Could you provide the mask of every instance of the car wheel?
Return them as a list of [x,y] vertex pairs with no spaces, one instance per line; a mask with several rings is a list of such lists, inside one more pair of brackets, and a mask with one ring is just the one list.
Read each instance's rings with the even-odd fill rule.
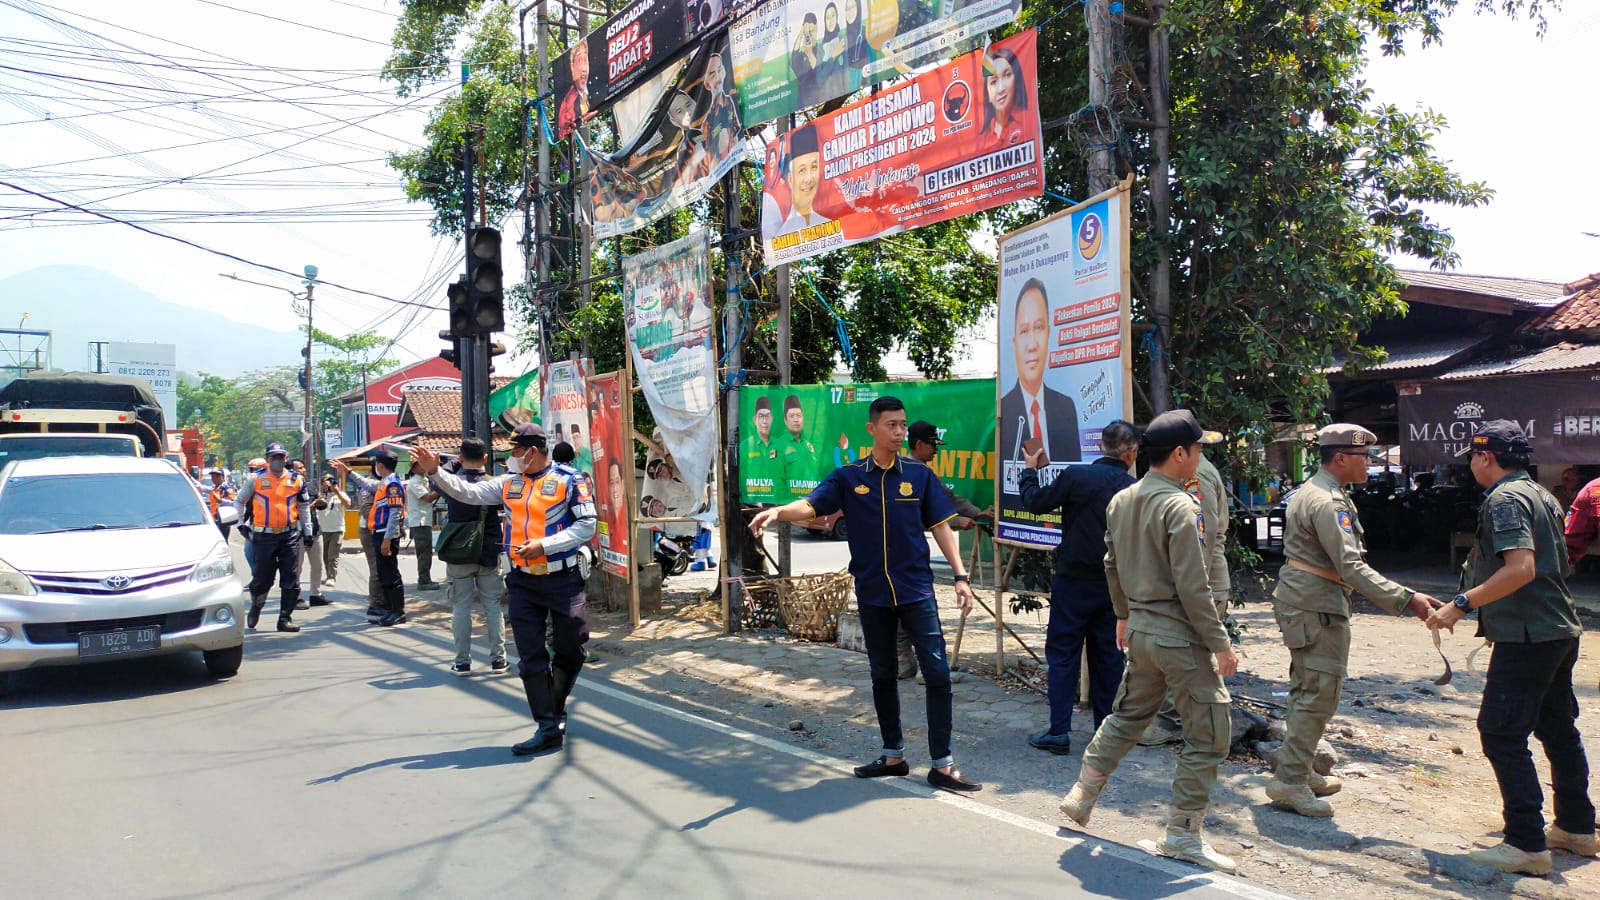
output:
[[215,677],[228,677],[236,674],[241,666],[244,646],[242,644],[235,647],[203,652],[204,662],[209,673]]
[[845,518],[841,516],[834,524],[829,533],[830,537],[838,541],[843,541],[847,539],[847,527]]

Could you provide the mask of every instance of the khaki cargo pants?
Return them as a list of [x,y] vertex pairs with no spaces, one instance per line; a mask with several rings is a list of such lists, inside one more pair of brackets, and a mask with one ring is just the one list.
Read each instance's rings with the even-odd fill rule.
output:
[[1347,671],[1351,632],[1349,620],[1343,616],[1275,606],[1275,614],[1285,645],[1290,651],[1290,702],[1286,725],[1287,735],[1278,755],[1275,775],[1286,785],[1306,784],[1316,747],[1339,704]]
[[1114,772],[1159,709],[1170,688],[1183,724],[1184,740],[1172,786],[1172,802],[1175,809],[1194,810],[1207,808],[1219,765],[1226,756],[1231,741],[1230,698],[1225,685],[1213,666],[1212,655],[1204,648],[1184,640],[1129,631],[1126,669],[1109,717],[1101,725],[1084,754],[1083,763],[1107,774]]

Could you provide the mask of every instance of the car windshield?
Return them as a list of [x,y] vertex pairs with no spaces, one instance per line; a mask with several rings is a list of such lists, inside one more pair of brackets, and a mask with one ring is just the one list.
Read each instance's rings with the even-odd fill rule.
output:
[[95,455],[137,456],[136,443],[130,439],[99,436],[81,436],[60,435],[48,437],[8,438],[0,437],[0,467],[17,460],[53,457]]
[[23,476],[8,478],[0,492],[0,534],[13,535],[40,534],[65,531],[123,529],[202,524],[209,520],[203,507],[184,476],[176,473],[119,473]]

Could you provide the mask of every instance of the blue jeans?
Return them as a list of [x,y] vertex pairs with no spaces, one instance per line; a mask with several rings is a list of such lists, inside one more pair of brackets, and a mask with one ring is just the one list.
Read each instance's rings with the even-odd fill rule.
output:
[[860,619],[868,657],[875,705],[882,738],[883,754],[888,757],[904,757],[904,748],[897,677],[898,673],[897,634],[902,627],[913,643],[925,681],[930,754],[933,768],[952,765],[951,746],[953,699],[945,641],[935,601],[930,599],[893,606],[859,604]]
[[1079,684],[1083,651],[1087,643],[1090,680],[1090,699],[1096,729],[1109,714],[1126,665],[1124,655],[1116,646],[1116,621],[1106,579],[1078,580],[1056,574],[1052,586],[1045,648],[1051,735],[1069,734]]

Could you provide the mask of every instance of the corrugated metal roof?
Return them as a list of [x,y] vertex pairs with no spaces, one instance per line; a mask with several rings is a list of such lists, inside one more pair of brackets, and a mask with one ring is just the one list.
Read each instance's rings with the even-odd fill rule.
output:
[[[1439,365],[1488,341],[1489,336],[1473,334],[1437,338],[1432,340],[1403,343],[1394,342],[1382,345],[1388,352],[1388,357],[1383,363],[1359,370],[1357,374],[1399,373],[1416,369],[1426,369]],[[1344,359],[1337,359],[1335,364],[1323,370],[1324,374],[1330,375],[1343,373]]]
[[1498,276],[1483,276],[1460,273],[1401,269],[1397,273],[1408,285],[1477,294],[1512,300],[1521,305],[1544,308],[1557,305],[1569,295],[1566,283]]
[[1461,380],[1495,376],[1522,375],[1600,367],[1600,344],[1561,343],[1516,357],[1478,361],[1437,376],[1439,380]]

